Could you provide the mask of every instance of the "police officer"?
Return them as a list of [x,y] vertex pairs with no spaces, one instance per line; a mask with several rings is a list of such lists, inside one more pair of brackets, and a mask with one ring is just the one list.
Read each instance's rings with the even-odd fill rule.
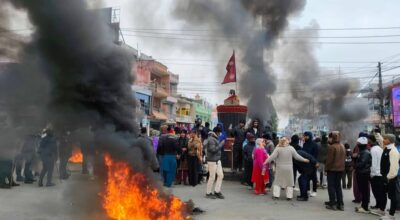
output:
[[43,166],[42,170],[40,174],[38,186],[41,187],[43,186],[43,180],[46,175],[47,175],[47,181],[46,186],[50,187],[55,185],[56,184],[52,183],[52,178],[55,162],[57,158],[57,142],[55,137],[51,128],[47,128],[43,133],[38,152],[43,164]]
[[[29,184],[33,183],[35,180],[31,168],[36,155],[36,150],[38,143],[39,139],[37,135],[31,135],[27,136],[24,143],[23,144],[21,152],[17,157],[16,171],[17,175],[17,181],[24,181],[24,183]],[[22,170],[23,164],[25,161],[23,176],[22,175]]]

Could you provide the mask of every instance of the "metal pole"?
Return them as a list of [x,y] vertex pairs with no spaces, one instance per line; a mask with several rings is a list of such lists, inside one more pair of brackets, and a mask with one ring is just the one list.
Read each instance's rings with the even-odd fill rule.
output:
[[382,62],[378,62],[378,69],[379,85],[379,96],[378,94],[380,106],[379,108],[379,112],[381,121],[381,124],[385,118],[384,113],[383,105],[384,99],[383,89],[382,80],[381,63]]

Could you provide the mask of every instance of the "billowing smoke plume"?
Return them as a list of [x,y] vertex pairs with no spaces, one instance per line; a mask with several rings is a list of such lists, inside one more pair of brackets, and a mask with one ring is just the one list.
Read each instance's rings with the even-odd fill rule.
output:
[[13,15],[12,11],[12,7],[10,3],[5,1],[6,0],[1,0],[0,3],[1,4],[0,11],[0,61],[7,60],[15,60],[17,56],[18,50],[19,49],[24,45],[24,41],[22,37],[10,31],[11,27],[11,22]]
[[120,47],[114,44],[107,24],[100,17],[96,11],[89,11],[84,0],[57,0],[53,1],[45,0],[9,0],[16,8],[26,11],[32,24],[35,29],[30,42],[20,51],[17,64],[7,65],[7,69],[0,74],[0,113],[7,119],[7,123],[2,125],[0,135],[0,155],[5,159],[12,159],[17,151],[18,141],[22,141],[28,134],[38,134],[50,122],[57,135],[61,135],[68,131],[75,131],[79,142],[89,140],[101,152],[106,152],[115,158],[129,161],[133,166],[135,170],[146,174],[151,178],[154,159],[153,151],[144,143],[139,143],[136,138],[137,128],[135,113],[136,103],[130,86],[133,80],[131,76],[132,63],[133,59]]
[[[270,120],[275,111],[271,98],[277,87],[276,82],[276,78],[268,61],[273,60],[272,53],[276,40],[287,26],[289,16],[301,11],[305,5],[306,0],[272,0],[268,1],[256,0],[177,0],[177,6],[174,11],[176,16],[186,22],[190,26],[205,26],[215,31],[211,33],[226,37],[231,46],[236,49],[238,55],[241,59],[238,65],[242,71],[238,73],[240,89],[240,94],[244,99],[248,101],[249,112],[249,116],[253,118],[257,117],[266,122]],[[218,57],[219,60],[229,57],[228,53],[223,57]]]
[[359,81],[355,79],[339,77],[332,71],[325,70],[319,66],[315,56],[314,45],[311,40],[318,37],[318,32],[314,29],[318,29],[318,24],[312,21],[312,24],[304,30],[288,33],[287,37],[292,41],[296,41],[296,43],[290,43],[284,42],[279,51],[277,56],[284,60],[284,64],[280,65],[285,75],[285,79],[282,83],[281,92],[277,92],[280,108],[282,111],[304,119],[313,119],[318,120],[318,116],[327,115],[329,119],[329,125],[326,126],[333,130],[338,130],[342,132],[345,140],[351,141],[361,129],[362,121],[368,114],[368,108],[365,102],[361,99],[355,98],[359,89]]

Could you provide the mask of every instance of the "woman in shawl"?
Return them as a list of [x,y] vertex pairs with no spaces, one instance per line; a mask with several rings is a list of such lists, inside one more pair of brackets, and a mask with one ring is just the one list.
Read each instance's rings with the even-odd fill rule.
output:
[[269,179],[269,171],[268,166],[266,163],[264,166],[264,161],[268,158],[268,154],[266,150],[265,151],[265,146],[266,144],[264,139],[260,138],[259,138],[257,139],[256,140],[256,147],[253,152],[253,166],[252,177],[252,181],[255,185],[255,193],[258,195],[265,195],[266,193],[265,188],[265,184],[268,183]]
[[280,195],[281,188],[286,188],[286,196],[287,200],[291,200],[293,197],[293,185],[294,181],[293,170],[293,162],[292,158],[299,161],[307,163],[310,161],[300,156],[293,147],[289,145],[289,141],[286,137],[282,137],[279,141],[279,144],[271,155],[264,163],[265,166],[272,161],[275,161],[276,167],[275,179],[273,184],[273,199],[279,199]]

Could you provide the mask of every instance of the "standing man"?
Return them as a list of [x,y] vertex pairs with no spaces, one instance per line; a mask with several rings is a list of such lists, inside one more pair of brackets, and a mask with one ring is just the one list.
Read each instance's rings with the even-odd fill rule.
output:
[[389,214],[382,217],[381,219],[395,219],[394,215],[396,210],[397,205],[396,192],[396,188],[397,176],[399,168],[399,154],[394,144],[395,142],[395,135],[391,134],[383,135],[383,144],[385,147],[382,154],[381,161],[381,174],[384,182],[385,192],[385,199],[386,197],[386,192],[391,202],[390,207]]
[[[221,161],[221,151],[225,143],[225,140],[220,141],[218,140],[221,130],[219,127],[215,127],[212,132],[209,132],[209,136],[203,144],[206,152],[206,157],[209,173],[209,178],[207,184],[206,198],[215,199],[215,198],[224,199],[224,197],[221,192],[222,181],[224,176]],[[217,174],[217,178],[214,192],[213,194],[213,189],[212,191],[215,180]]]
[[255,138],[253,134],[249,133],[247,133],[246,138],[248,141],[248,142],[243,149],[244,167],[244,176],[243,181],[249,186],[249,190],[253,188],[252,178],[253,164],[253,151],[255,148]]
[[47,181],[46,186],[49,187],[56,185],[52,182],[52,177],[55,163],[57,159],[57,142],[55,137],[51,128],[47,128],[42,136],[42,140],[41,140],[38,152],[42,161],[43,165],[42,171],[41,171],[39,179],[39,184],[38,182],[39,187],[43,187],[43,180],[46,175],[47,175]]
[[200,135],[201,133],[201,140],[203,141],[208,138],[208,134],[211,130],[210,129],[210,124],[209,122],[205,122],[205,125],[202,129]]
[[357,144],[358,146],[360,151],[359,152],[356,163],[355,168],[357,171],[357,180],[358,186],[362,195],[362,200],[361,207],[356,207],[356,212],[363,213],[369,213],[370,192],[369,185],[369,180],[371,172],[372,159],[371,154],[367,149],[368,139],[365,137],[361,137],[357,139]]
[[246,133],[250,132],[251,133],[255,136],[256,139],[262,137],[262,132],[259,120],[258,119],[254,119],[252,122],[250,127],[248,128]]
[[328,135],[324,132],[322,132],[321,135],[321,143],[318,151],[318,155],[317,160],[319,165],[318,170],[320,176],[319,181],[320,179],[320,185],[322,189],[326,188],[327,184],[327,180],[325,172],[325,167],[327,154],[328,148]]
[[60,179],[64,179],[64,180],[69,178],[70,174],[67,169],[67,167],[68,161],[72,154],[72,148],[71,135],[70,131],[67,131],[63,134],[62,134],[59,141],[60,141],[59,150],[59,161],[60,159],[59,165]]
[[[303,136],[305,142],[304,142],[302,150],[306,152],[312,156],[314,158],[318,158],[318,146],[313,140],[313,136],[311,132],[305,132]],[[313,190],[310,194],[311,197],[315,197],[317,194],[317,184],[318,180],[317,179],[317,175],[316,170],[314,174],[313,172],[310,177],[311,181],[312,179],[313,186]],[[308,184],[308,188],[310,188],[310,184]]]
[[336,210],[336,209],[344,211],[343,195],[342,191],[341,182],[342,176],[345,169],[345,150],[344,146],[340,142],[340,133],[337,131],[333,131],[329,136],[329,142],[332,144],[328,146],[328,150],[326,162],[326,168],[328,184],[329,202],[325,203],[327,209]]
[[386,195],[384,191],[384,184],[380,169],[383,150],[377,141],[375,135],[369,135],[368,139],[369,143],[372,147],[370,151],[371,151],[372,160],[371,175],[371,180],[370,178],[372,192],[374,196],[376,201],[376,205],[371,207],[372,211],[370,212],[377,215],[383,216],[385,215],[386,201]]
[[160,128],[162,134],[159,140],[157,151],[157,155],[161,155],[161,161],[160,170],[163,177],[164,182],[164,186],[171,187],[173,182],[175,178],[177,165],[177,157],[179,160],[179,155],[181,154],[177,140],[172,134],[168,134],[168,126],[163,124]]
[[138,140],[143,140],[147,147],[146,152],[150,152],[149,153],[145,155],[146,159],[150,161],[150,165],[153,170],[154,171],[159,169],[159,162],[155,154],[156,151],[153,145],[153,139],[148,136],[147,133],[147,129],[146,127],[142,127],[139,135],[138,136]]
[[[270,134],[271,133],[265,133],[263,136],[263,137],[266,141],[266,143],[265,148],[268,154],[271,155],[275,149],[275,145]],[[269,164],[268,168],[269,176],[269,182],[267,185],[268,188],[272,188],[273,184],[275,178],[274,171],[275,162],[273,161]]]
[[235,127],[235,128],[233,132],[234,139],[235,137],[233,148],[233,160],[234,158],[233,164],[233,168],[234,172],[237,171],[241,171],[242,167],[243,156],[242,147],[243,143],[245,140],[245,132],[244,125],[245,127],[245,122],[244,120],[240,120],[239,125]]
[[301,150],[297,150],[297,153],[304,158],[309,160],[309,163],[305,163],[300,161],[295,160],[293,161],[295,169],[300,172],[300,176],[298,179],[299,186],[300,190],[300,196],[297,197],[297,201],[308,201],[308,194],[307,192],[311,177],[312,177],[313,173],[315,173],[318,165],[317,161],[314,157],[303,150],[299,149]]
[[180,184],[183,183],[184,185],[188,185],[188,178],[187,180],[188,174],[188,160],[187,162],[188,154],[188,144],[189,140],[187,136],[187,130],[184,129],[180,131],[179,138],[177,139],[180,150],[179,159],[177,159],[177,168],[178,166],[177,173],[176,184]]
[[[24,181],[24,183],[28,184],[32,184],[35,180],[32,171],[32,166],[35,156],[37,148],[39,137],[36,135],[28,135],[24,141],[23,145],[22,146],[21,152],[19,156],[17,156],[19,159],[16,165],[17,182],[18,181]],[[22,169],[24,170],[23,173],[23,178],[22,175]]]

